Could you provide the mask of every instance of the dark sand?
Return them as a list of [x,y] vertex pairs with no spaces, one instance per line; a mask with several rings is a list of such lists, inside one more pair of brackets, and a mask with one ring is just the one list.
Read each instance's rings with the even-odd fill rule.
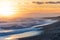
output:
[[53,24],[49,25],[43,27],[44,32],[38,36],[31,37],[25,38],[20,38],[16,40],[60,40],[60,21]]

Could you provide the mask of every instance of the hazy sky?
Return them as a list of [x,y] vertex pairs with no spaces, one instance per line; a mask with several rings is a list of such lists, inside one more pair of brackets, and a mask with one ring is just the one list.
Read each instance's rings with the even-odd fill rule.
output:
[[[60,15],[60,3],[58,4],[44,4],[46,3],[42,4],[36,3],[38,2],[51,2],[49,1],[55,2],[60,1],[60,0],[10,0],[5,0],[5,2],[6,4],[6,1],[7,1],[7,4],[5,5],[9,5],[8,4],[9,1],[13,6],[15,8],[11,10],[13,11],[17,14],[14,16],[24,16],[22,15],[27,16],[26,14],[31,15],[29,14],[37,16],[39,15],[40,16],[55,16],[56,14],[56,16]],[[4,1],[4,0],[0,0],[0,2],[3,1]],[[0,5],[1,7],[1,2]],[[34,1],[35,3],[33,3]],[[36,13],[37,15],[35,15]]]
[[[20,3],[22,4],[19,4],[21,9],[20,11],[26,13],[30,13],[27,15],[34,16],[32,15],[39,16],[56,16],[60,15],[60,4],[39,4],[36,2],[48,2],[53,1],[51,2],[56,2],[60,1],[60,0],[21,0]],[[31,15],[29,14],[32,13]],[[34,2],[36,3],[33,3]]]

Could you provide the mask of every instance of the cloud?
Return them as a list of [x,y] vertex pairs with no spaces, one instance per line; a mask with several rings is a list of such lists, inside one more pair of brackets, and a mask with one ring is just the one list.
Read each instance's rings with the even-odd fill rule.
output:
[[38,2],[33,1],[32,3],[39,4],[43,4],[45,2],[40,2],[36,1]]

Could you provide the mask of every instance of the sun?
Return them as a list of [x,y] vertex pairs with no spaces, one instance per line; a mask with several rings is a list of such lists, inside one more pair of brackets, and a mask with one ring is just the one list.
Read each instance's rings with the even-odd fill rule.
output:
[[5,16],[9,16],[14,14],[14,9],[13,11],[14,8],[12,4],[14,4],[10,1],[5,1],[7,0],[3,1],[5,0],[1,1],[0,2],[0,15]]

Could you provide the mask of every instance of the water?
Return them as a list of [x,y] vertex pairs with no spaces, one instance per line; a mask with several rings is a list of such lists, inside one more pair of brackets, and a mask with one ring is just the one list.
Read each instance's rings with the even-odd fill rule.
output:
[[[44,21],[40,22],[39,21],[31,22],[30,20],[29,22],[9,22],[9,23],[0,23],[0,40],[18,40],[16,38],[25,38],[25,37],[32,37],[32,36],[40,35],[42,32],[44,32],[43,27],[40,26],[46,26],[46,25],[49,25],[54,23],[57,22],[57,20],[44,20]],[[34,23],[36,22],[37,24]],[[31,24],[31,23],[33,23]],[[33,24],[33,25],[32,25]]]

